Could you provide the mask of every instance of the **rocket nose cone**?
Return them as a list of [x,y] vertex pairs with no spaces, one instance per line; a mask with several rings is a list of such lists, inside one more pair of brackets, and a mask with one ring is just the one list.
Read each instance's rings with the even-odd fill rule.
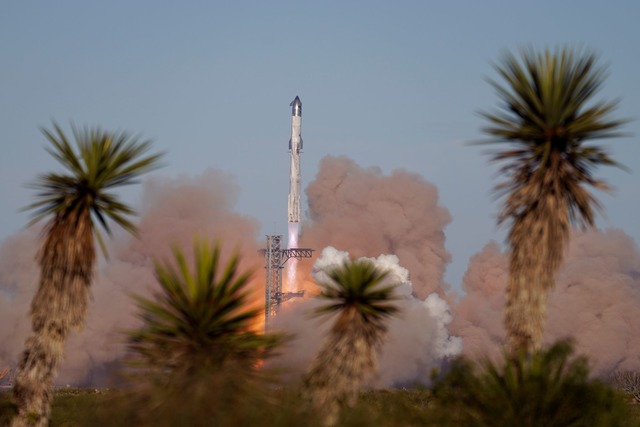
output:
[[294,100],[290,103],[290,106],[292,106],[292,115],[295,116],[301,116],[301,102],[298,96],[296,96]]

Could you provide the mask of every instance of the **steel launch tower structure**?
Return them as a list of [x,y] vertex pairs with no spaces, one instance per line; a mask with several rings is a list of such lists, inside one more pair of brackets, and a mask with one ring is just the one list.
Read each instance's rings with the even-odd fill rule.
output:
[[304,296],[304,291],[294,292],[283,292],[282,287],[282,270],[286,262],[290,259],[312,258],[313,249],[305,248],[297,248],[281,249],[280,245],[282,237],[281,235],[267,235],[267,248],[263,251],[265,258],[266,281],[265,292],[265,330],[269,329],[271,319],[276,316],[282,303],[293,298]]
[[296,247],[300,220],[300,202],[301,186],[300,155],[303,145],[301,134],[302,103],[297,95],[290,105],[292,109],[291,128],[291,137],[289,142],[290,160],[290,177],[288,201],[289,248],[285,249],[281,248],[282,235],[267,235],[267,248],[262,251],[265,257],[266,284],[265,289],[265,330],[270,327],[270,319],[276,316],[282,303],[292,298],[304,296],[304,291],[298,292],[283,292],[282,283],[282,271],[286,262],[291,258],[290,271],[294,274],[289,276],[295,278],[295,269],[297,260],[312,257],[313,249]]

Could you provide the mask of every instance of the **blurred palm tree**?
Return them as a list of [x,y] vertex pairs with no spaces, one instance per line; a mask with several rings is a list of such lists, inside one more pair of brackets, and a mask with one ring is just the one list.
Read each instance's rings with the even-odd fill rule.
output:
[[509,222],[510,276],[506,292],[505,323],[509,347],[513,353],[524,351],[529,353],[540,348],[542,338],[548,291],[554,286],[556,272],[561,264],[572,224],[586,228],[594,225],[594,210],[601,207],[587,187],[605,190],[609,188],[602,180],[593,177],[594,168],[600,165],[618,165],[601,146],[587,144],[590,140],[621,136],[617,130],[627,121],[610,118],[618,102],[597,102],[592,99],[604,82],[605,69],[596,65],[597,57],[591,53],[564,48],[555,52],[522,50],[520,60],[507,52],[495,69],[504,80],[504,86],[492,81],[501,102],[500,111],[481,113],[490,123],[482,130],[493,138],[490,143],[506,144],[505,148],[492,153],[492,161],[505,162],[500,171],[508,179],[496,186],[497,195],[505,199],[498,218],[498,224]]
[[351,406],[355,403],[358,392],[368,378],[377,371],[377,355],[388,329],[388,319],[398,311],[393,295],[396,284],[385,283],[389,273],[378,268],[370,260],[360,259],[355,261],[347,261],[342,265],[327,272],[327,279],[317,282],[322,290],[318,297],[327,302],[315,311],[316,315],[336,314],[335,320],[321,349],[311,364],[305,378],[305,386],[311,402],[325,418],[325,423],[331,425],[336,422],[340,403],[343,402]]
[[255,329],[259,326],[263,311],[260,307],[251,308],[250,292],[247,288],[252,272],[239,272],[239,256],[235,253],[224,266],[220,265],[221,249],[219,244],[210,245],[196,238],[194,245],[194,269],[190,270],[185,256],[180,248],[173,248],[173,261],[155,262],[155,275],[161,290],[151,297],[135,296],[142,324],[139,328],[128,333],[129,348],[136,357],[136,364],[163,374],[176,371],[181,375],[199,374],[210,368],[216,372],[231,364],[252,370],[272,353],[281,340],[279,335],[258,333]]
[[171,261],[155,262],[155,273],[160,289],[150,297],[134,296],[142,323],[140,327],[128,333],[128,346],[132,356],[134,394],[127,399],[126,411],[136,421],[130,423],[137,425],[245,425],[258,408],[272,408],[271,391],[265,387],[271,378],[260,368],[264,361],[273,354],[283,339],[281,335],[260,333],[255,330],[261,328],[263,309],[252,304],[251,293],[247,288],[252,273],[239,271],[239,256],[235,253],[225,265],[221,264],[221,250],[219,244],[212,244],[196,239],[194,246],[194,268],[190,269],[184,253],[176,247]]
[[35,210],[31,224],[49,217],[43,233],[43,242],[37,258],[41,270],[38,289],[31,303],[32,333],[26,342],[14,386],[14,395],[18,405],[18,415],[12,420],[13,426],[46,426],[49,419],[54,380],[63,357],[65,341],[70,332],[81,328],[84,322],[89,289],[93,276],[96,257],[94,238],[105,248],[99,229],[103,228],[110,235],[109,219],[133,233],[135,228],[128,218],[134,211],[108,191],[114,188],[135,183],[138,176],[157,167],[161,154],[149,155],[150,141],[142,141],[123,132],[111,133],[98,129],[82,129],[72,128],[78,152],[74,151],[67,137],[60,127],[54,123],[53,130],[41,129],[51,145],[47,150],[65,168],[65,172],[43,174],[31,187],[39,191],[36,196],[37,201],[26,208]]
[[430,403],[435,415],[432,425],[464,427],[504,426],[539,427],[563,427],[567,426],[584,427],[638,427],[640,423],[620,394],[604,382],[590,378],[587,358],[573,354],[573,345],[569,342],[557,342],[547,349],[534,352],[530,355],[522,353],[515,358],[506,355],[503,363],[497,364],[488,360],[479,364],[460,358],[453,360],[446,375],[436,381],[433,387],[434,400]]

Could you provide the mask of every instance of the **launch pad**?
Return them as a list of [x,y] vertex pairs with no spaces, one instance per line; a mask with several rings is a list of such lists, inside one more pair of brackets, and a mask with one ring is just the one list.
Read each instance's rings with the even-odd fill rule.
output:
[[287,260],[293,258],[300,259],[312,257],[313,249],[305,248],[297,248],[281,249],[282,235],[267,235],[267,247],[263,251],[265,258],[266,281],[265,292],[265,330],[269,329],[270,319],[276,316],[282,303],[293,298],[304,296],[304,291],[296,292],[283,292],[282,285],[282,271]]

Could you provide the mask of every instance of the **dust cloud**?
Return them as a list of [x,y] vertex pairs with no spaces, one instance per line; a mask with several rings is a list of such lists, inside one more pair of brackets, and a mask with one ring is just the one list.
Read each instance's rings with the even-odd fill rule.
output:
[[[395,293],[395,304],[399,310],[398,315],[390,318],[388,322],[388,333],[380,352],[379,367],[378,374],[369,385],[375,388],[383,388],[412,384],[416,382],[428,383],[431,370],[439,367],[444,359],[458,355],[461,351],[462,345],[460,338],[450,336],[446,328],[451,319],[449,305],[435,293],[430,294],[423,302],[412,295],[412,284],[409,280],[409,272],[399,264],[399,258],[394,255],[381,255],[375,258],[363,256],[383,271],[389,272],[385,283],[396,284]],[[294,338],[281,353],[280,357],[271,363],[271,367],[287,373],[292,378],[299,378],[318,351],[328,329],[335,320],[335,316],[313,317],[309,314],[323,304],[315,299],[304,298],[291,301],[283,306],[281,311],[274,321],[274,329],[291,334]],[[339,251],[332,247],[326,247],[314,264],[313,275],[319,281],[327,281],[326,271],[341,265],[350,258],[347,252]]]
[[328,156],[322,160],[316,178],[306,188],[309,221],[302,226],[301,246],[320,249],[330,246],[349,252],[353,257],[375,257],[381,254],[395,254],[399,259],[401,265],[409,271],[414,295],[421,300],[433,292],[445,292],[447,288],[443,281],[443,274],[452,257],[446,249],[444,228],[452,221],[447,209],[439,205],[437,188],[419,175],[402,170],[396,170],[385,176],[379,168],[362,168],[349,158]]
[[[311,268],[323,249],[330,246],[350,256],[392,260],[398,271],[406,271],[403,316],[393,322],[382,354],[380,375],[372,385],[382,387],[424,380],[430,368],[460,351],[458,337],[462,338],[462,353],[472,357],[499,355],[504,341],[502,314],[508,270],[507,257],[493,241],[471,259],[462,284],[464,294],[456,298],[442,278],[451,257],[445,246],[445,227],[452,221],[448,210],[439,203],[437,188],[418,175],[399,169],[385,175],[379,168],[363,168],[347,157],[325,157],[316,176],[306,189],[308,203],[307,220],[302,224],[300,246],[317,249],[313,259],[299,262],[296,288],[307,290],[307,297],[317,293]],[[172,244],[190,253],[194,235],[223,242],[223,262],[235,248],[242,254],[242,268],[255,268],[252,286],[256,304],[264,304],[264,261],[257,251],[265,245],[256,219],[238,213],[235,208],[239,188],[230,174],[210,169],[197,176],[147,180],[141,198],[138,239],[118,230],[109,242],[109,259],[99,261],[85,329],[69,340],[58,384],[103,385],[125,352],[122,331],[137,325],[131,293],[147,294],[156,287],[153,275],[153,258],[169,258]],[[571,336],[576,340],[578,352],[588,355],[598,376],[619,369],[640,370],[640,337],[635,328],[640,322],[640,250],[630,237],[618,229],[574,234],[554,292],[550,296],[545,342]],[[37,229],[27,229],[4,240],[0,245],[0,368],[15,367],[30,327],[28,316],[30,300],[37,286],[38,272],[35,257],[39,246]],[[319,344],[326,324],[309,319],[308,311],[318,303],[312,297],[285,303],[275,323],[298,336],[285,350],[287,371],[302,372]]]
[[[621,230],[611,229],[573,232],[565,261],[559,272],[555,289],[550,293],[544,341],[549,344],[560,339],[574,338],[577,353],[588,355],[594,375],[606,377],[616,370],[640,370],[640,336],[636,330],[640,320],[640,250],[633,240]],[[487,355],[492,358],[500,357],[505,332],[502,323],[502,311],[508,274],[508,258],[493,241],[472,258],[463,281],[464,295],[454,307],[451,328],[452,333],[461,336],[464,342],[464,354],[473,358]]]
[[[109,243],[109,259],[101,261],[96,272],[85,328],[78,334],[72,336],[66,346],[65,359],[58,378],[58,384],[87,385],[105,385],[113,368],[124,355],[123,332],[137,325],[136,310],[131,297],[133,293],[148,295],[156,286],[153,274],[153,259],[170,259],[172,245],[181,248],[189,258],[195,235],[208,240],[219,240],[222,244],[222,263],[237,249],[242,255],[241,269],[256,269],[252,285],[257,305],[263,295],[264,279],[260,272],[262,264],[258,250],[257,235],[260,228],[256,220],[239,214],[235,210],[238,188],[231,176],[219,171],[209,170],[196,177],[180,177],[176,179],[156,179],[145,182],[141,203],[138,239],[119,231]],[[29,230],[5,240],[0,248],[0,366],[15,367],[30,327],[28,315],[30,300],[37,286],[38,272],[34,257],[38,249],[37,233]]]

